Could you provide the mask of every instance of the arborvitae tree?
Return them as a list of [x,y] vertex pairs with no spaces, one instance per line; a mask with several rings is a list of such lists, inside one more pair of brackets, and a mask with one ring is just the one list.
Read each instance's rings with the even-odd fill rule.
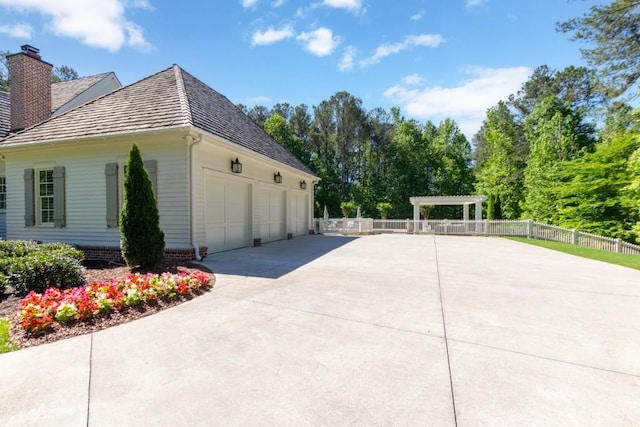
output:
[[152,183],[144,166],[138,146],[134,143],[131,148],[127,165],[124,175],[124,205],[120,215],[121,251],[123,257],[129,266],[151,267],[159,263],[164,258],[164,234],[159,225],[159,214],[156,201],[153,192]]

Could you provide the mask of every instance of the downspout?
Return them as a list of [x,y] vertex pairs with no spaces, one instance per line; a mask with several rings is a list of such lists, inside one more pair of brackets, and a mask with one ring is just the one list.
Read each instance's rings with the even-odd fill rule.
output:
[[194,205],[196,188],[195,187],[196,172],[194,151],[194,147],[202,141],[202,136],[195,137],[189,134],[186,138],[189,146],[189,167],[190,171],[189,186],[190,201],[189,205],[190,215],[190,235],[192,246],[194,250],[195,259],[202,262],[202,258],[199,253],[200,248],[196,242],[195,229],[194,223],[196,222]]

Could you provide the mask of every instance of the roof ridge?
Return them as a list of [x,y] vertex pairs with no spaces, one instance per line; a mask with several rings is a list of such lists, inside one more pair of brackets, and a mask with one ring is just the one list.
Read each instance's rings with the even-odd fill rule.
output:
[[176,82],[179,101],[181,111],[186,120],[189,124],[193,125],[193,120],[191,106],[187,92],[184,82],[183,75],[183,71],[181,67],[176,64],[173,65],[174,74],[176,78]]

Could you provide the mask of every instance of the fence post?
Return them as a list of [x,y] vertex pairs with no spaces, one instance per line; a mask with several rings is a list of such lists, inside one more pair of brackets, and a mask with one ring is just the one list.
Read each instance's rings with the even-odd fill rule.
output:
[[532,220],[528,220],[527,223],[527,238],[532,238],[533,232],[533,222]]
[[574,245],[578,245],[578,240],[579,232],[575,229],[573,229],[572,232],[572,244]]
[[485,237],[489,236],[489,220],[487,219],[485,220],[484,221],[484,235]]
[[616,240],[615,238],[616,247],[616,251],[617,253],[621,253],[622,251],[622,243],[621,239],[617,238]]

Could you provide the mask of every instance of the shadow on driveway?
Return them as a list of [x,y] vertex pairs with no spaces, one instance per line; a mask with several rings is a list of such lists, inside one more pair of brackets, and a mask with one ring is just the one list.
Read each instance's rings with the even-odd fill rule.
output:
[[276,279],[293,271],[338,248],[358,239],[358,237],[334,236],[312,235],[314,236],[303,236],[292,239],[266,243],[259,247],[250,247],[208,255],[201,263],[212,269],[217,274],[223,274]]

